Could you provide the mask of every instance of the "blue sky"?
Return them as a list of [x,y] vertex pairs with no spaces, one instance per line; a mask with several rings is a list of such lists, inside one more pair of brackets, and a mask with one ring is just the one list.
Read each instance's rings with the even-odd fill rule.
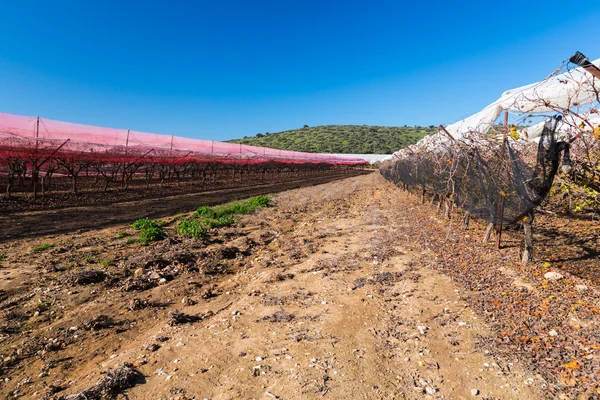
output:
[[413,125],[448,124],[469,115],[496,99],[505,90],[544,78],[578,49],[592,59],[600,58],[600,0],[568,3],[555,1],[489,2],[444,2],[267,0],[163,1],[6,1],[0,3],[0,112],[34,115],[66,121],[217,140],[324,124]]

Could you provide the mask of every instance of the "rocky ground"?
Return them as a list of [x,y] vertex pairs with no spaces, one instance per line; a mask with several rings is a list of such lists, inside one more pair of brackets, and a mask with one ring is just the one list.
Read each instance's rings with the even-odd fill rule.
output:
[[[176,235],[177,214],[163,219],[168,238],[148,246],[130,241],[130,225],[116,224],[106,228],[20,239],[1,243],[0,296],[2,315],[0,330],[0,394],[6,398],[87,399],[97,398],[162,399],[299,399],[312,398],[435,399],[474,399],[593,398],[598,395],[597,317],[598,297],[595,281],[572,275],[564,266],[551,263],[555,253],[542,253],[529,267],[518,265],[518,232],[507,232],[505,246],[500,252],[479,240],[484,228],[475,222],[465,231],[456,220],[446,221],[427,206],[374,173],[321,185],[286,191],[273,197],[273,206],[240,218],[235,226],[212,230],[207,240],[187,239]],[[560,273],[560,279],[544,279],[546,272]],[[54,245],[44,251],[31,251],[43,243]]]

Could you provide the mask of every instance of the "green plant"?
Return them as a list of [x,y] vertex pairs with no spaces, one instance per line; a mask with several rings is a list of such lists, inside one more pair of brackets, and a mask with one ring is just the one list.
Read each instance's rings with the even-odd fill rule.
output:
[[165,232],[159,227],[150,227],[140,230],[138,236],[139,240],[145,243],[149,243],[150,242],[164,239],[166,236]]
[[113,261],[112,260],[104,259],[98,259],[98,263],[104,267],[108,267],[108,266],[112,265]]
[[6,255],[2,253],[0,253],[0,261],[4,260],[5,258],[6,260]]
[[229,214],[218,218],[216,219],[212,218],[208,218],[203,220],[202,223],[208,227],[213,228],[218,228],[220,227],[229,226],[235,223],[235,219],[234,219],[233,215]]
[[254,197],[247,200],[247,202],[251,205],[256,208],[261,207],[268,207],[270,204],[270,198],[266,196],[260,196]]
[[201,206],[196,210],[196,214],[199,216],[210,218],[215,218],[215,214],[214,210],[209,207],[205,206]]
[[50,243],[45,243],[41,245],[32,248],[33,253],[34,252],[41,252],[49,249],[55,247],[55,245]]
[[145,218],[146,219],[139,219],[135,221],[132,225],[133,228],[137,230],[142,230],[150,228],[160,228],[160,226],[156,221]]
[[138,243],[139,240],[136,238],[131,238],[133,237],[129,238],[128,238],[125,243],[127,244],[131,244]]
[[120,238],[123,238],[131,236],[129,235],[131,234],[125,231],[121,231],[116,235]]
[[96,262],[96,259],[95,255],[91,254],[87,253],[89,254],[85,254],[84,258],[83,256],[83,261],[88,264],[91,264]]
[[39,299],[37,304],[34,305],[34,309],[39,312],[43,312],[49,309],[51,305],[49,302]]
[[180,234],[186,235],[196,239],[204,238],[207,234],[207,230],[205,226],[198,220],[193,218],[187,219],[182,219],[178,225],[177,229]]

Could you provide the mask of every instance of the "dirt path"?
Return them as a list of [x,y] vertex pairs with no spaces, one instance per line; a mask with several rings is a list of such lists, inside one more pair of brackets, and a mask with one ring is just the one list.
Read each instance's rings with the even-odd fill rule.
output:
[[[529,376],[516,365],[507,365],[475,350],[476,336],[486,334],[486,326],[476,318],[449,279],[427,268],[412,263],[418,254],[404,249],[397,237],[406,221],[394,219],[395,195],[377,187],[375,176],[354,181],[354,187],[334,187],[296,191],[280,195],[278,202],[312,203],[322,211],[292,212],[295,217],[289,231],[278,240],[292,240],[297,251],[307,251],[302,244],[314,237],[319,238],[318,249],[301,263],[287,263],[276,269],[257,266],[235,275],[228,283],[229,296],[210,306],[200,305],[189,309],[192,313],[228,307],[208,322],[173,330],[160,327],[147,333],[145,340],[167,334],[174,340],[153,355],[147,383],[130,391],[131,398],[155,398],[165,393],[165,387],[175,387],[186,395],[213,399],[258,398],[302,399],[323,397],[340,399],[357,398],[473,398],[472,389],[483,398],[534,399],[540,396],[527,382]],[[125,361],[131,354],[121,354],[116,361]]]
[[41,211],[3,213],[0,217],[0,243],[21,238],[34,237],[53,234],[63,234],[75,231],[95,230],[119,224],[125,224],[132,220],[140,218],[160,218],[192,210],[200,204],[211,205],[263,194],[275,193],[299,187],[307,187],[342,179],[349,174],[363,174],[371,171],[349,171],[344,174],[305,178],[290,181],[246,187],[206,191],[196,193],[141,200],[122,202],[111,204],[100,204]]
[[[18,241],[0,247],[10,262],[4,273],[29,268],[29,274],[13,274],[2,305],[15,321],[21,314],[20,334],[0,335],[1,375],[0,395],[9,398],[54,398],[79,392],[94,385],[109,368],[130,362],[144,375],[133,388],[125,390],[129,399],[428,399],[540,399],[544,383],[524,369],[518,360],[494,358],[494,348],[482,347],[479,337],[494,336],[463,299],[465,293],[448,278],[425,265],[429,254],[420,250],[406,233],[411,213],[398,202],[398,191],[375,173],[317,186],[283,192],[275,197],[275,206],[243,218],[235,229],[221,230],[212,242],[166,240],[153,246],[125,245],[115,234],[127,226],[116,226],[91,232],[50,237],[58,246],[45,254],[25,254],[33,239]],[[112,278],[97,284],[73,284],[73,279],[91,254],[96,258],[116,257],[106,271]],[[129,292],[119,281],[131,281],[141,268],[168,278],[161,284]],[[169,323],[176,310],[198,321],[180,324]],[[101,321],[103,315],[112,319],[106,326],[90,328],[92,321]],[[198,257],[189,267],[183,267],[186,257]],[[70,270],[56,270],[66,263]]]

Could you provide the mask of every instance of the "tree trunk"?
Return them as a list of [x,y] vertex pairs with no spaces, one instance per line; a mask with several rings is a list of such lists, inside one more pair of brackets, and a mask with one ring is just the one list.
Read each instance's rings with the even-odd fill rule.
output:
[[466,229],[469,225],[471,215],[468,211],[464,213],[466,214],[465,215],[463,221],[463,228],[465,228]]
[[489,223],[487,226],[484,234],[483,243],[487,243],[490,239],[492,231],[493,231],[494,225],[493,223]]
[[532,226],[534,218],[533,213],[527,215],[526,219],[523,224],[524,232],[524,247],[522,255],[522,260],[521,260],[523,264],[527,264],[531,257],[533,250],[533,243]]

